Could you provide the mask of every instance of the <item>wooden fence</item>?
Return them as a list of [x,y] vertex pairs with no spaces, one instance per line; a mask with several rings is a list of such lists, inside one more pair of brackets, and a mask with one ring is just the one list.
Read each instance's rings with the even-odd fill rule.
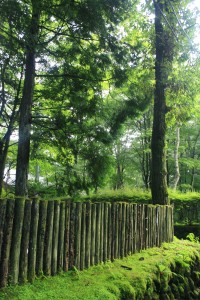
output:
[[28,281],[32,282],[36,276],[43,274],[48,275],[54,275],[62,271],[67,271],[75,266],[76,268],[81,270],[96,264],[117,258],[121,258],[127,255],[149,247],[160,246],[163,241],[171,242],[173,238],[173,208],[170,206],[157,206],[137,204],[117,203],[85,203],[62,201],[52,201],[33,199],[32,200],[12,199],[4,199],[0,201],[0,285],[1,287],[11,284],[23,283]]

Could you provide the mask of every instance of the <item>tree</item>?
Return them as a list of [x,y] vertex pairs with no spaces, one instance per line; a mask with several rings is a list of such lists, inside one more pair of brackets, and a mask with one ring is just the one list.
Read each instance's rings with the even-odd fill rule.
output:
[[31,0],[32,8],[32,15],[29,28],[27,33],[26,50],[25,74],[23,91],[22,98],[19,111],[19,136],[18,149],[17,160],[16,175],[15,196],[24,196],[28,194],[27,186],[28,174],[29,159],[30,151],[31,119],[31,113],[33,97],[35,74],[35,63],[36,47],[38,39],[39,29],[40,16],[41,10],[40,3],[36,0]]
[[138,135],[135,140],[136,140],[136,143],[133,143],[132,146],[134,149],[136,155],[137,155],[139,162],[139,166],[143,181],[145,189],[149,190],[151,185],[151,146],[152,124],[152,106],[150,106],[148,110],[139,119],[135,121]]
[[[153,203],[165,204],[169,203],[167,188],[167,177],[165,145],[166,127],[166,114],[172,109],[166,105],[167,95],[170,91],[171,80],[172,70],[176,70],[177,66],[174,62],[178,63],[189,58],[188,52],[191,48],[190,43],[191,33],[193,33],[194,26],[192,25],[193,19],[187,9],[179,12],[180,8],[178,7],[176,2],[155,0],[154,2],[155,16],[155,46],[156,50],[155,67],[155,79],[156,83],[154,101],[154,114],[152,138],[152,185],[151,187]],[[188,1],[184,1],[182,5],[186,8]],[[183,45],[180,43],[181,39],[184,43]],[[181,22],[180,19],[180,14],[181,16]]]
[[[35,172],[32,165],[29,173],[29,161],[31,155],[31,164],[40,165],[42,174],[46,181],[46,188],[55,187],[57,195],[70,194],[97,189],[105,184],[112,170],[111,164],[116,158],[119,180],[116,185],[123,186],[133,177],[132,171],[142,172],[137,183],[143,178],[144,186],[148,189],[151,179],[150,169],[151,155],[149,150],[151,126],[151,119],[148,114],[147,107],[152,101],[152,93],[154,82],[154,53],[151,46],[152,33],[152,21],[142,4],[136,12],[137,2],[129,9],[133,1],[103,0],[60,1],[26,1],[4,0],[0,2],[2,38],[1,43],[1,99],[0,116],[1,120],[0,167],[0,190],[3,179],[4,169],[12,132],[19,127],[19,142],[17,164],[16,195],[23,196],[27,194],[27,176]],[[174,48],[174,30],[177,20],[173,8],[177,10],[176,3],[158,0],[154,3],[156,15],[156,80],[154,114],[154,132],[152,136],[153,169],[154,177],[152,184],[154,202],[167,203],[166,181],[165,152],[166,117],[176,113],[179,105],[183,106],[180,97],[176,97],[178,88],[180,94],[185,91],[180,73],[175,74],[181,62],[185,65],[188,57],[177,44]],[[132,132],[139,132],[138,137],[129,138],[130,145],[122,145],[129,128],[127,124],[131,121],[133,128]],[[114,157],[114,145],[120,140],[121,144],[118,148],[117,155]],[[171,161],[168,163],[171,169],[170,185],[174,174]],[[50,176],[46,174],[46,167],[51,169]],[[171,111],[166,115],[168,109],[166,103],[170,104]],[[12,11],[13,4],[16,4],[16,11]],[[38,186],[43,184],[39,178]],[[176,59],[175,65],[172,58]],[[160,173],[162,178],[158,180]],[[160,190],[156,192],[158,185]]]
[[154,204],[168,204],[169,202],[167,187],[167,179],[166,158],[165,145],[166,125],[166,121],[165,117],[167,110],[165,90],[167,83],[168,77],[170,73],[172,60],[173,60],[174,44],[174,38],[171,34],[170,30],[165,23],[165,15],[169,16],[169,5],[167,1],[154,0],[155,18],[155,47],[156,51],[155,66],[155,85],[154,106],[152,138],[152,143],[151,147],[152,151],[152,173],[151,171],[152,179],[151,188],[152,196],[152,200]]
[[[53,77],[62,77],[66,83],[66,79],[70,78],[72,79],[77,78],[78,84],[83,80],[88,80],[97,81],[102,79],[102,71],[99,78],[99,69],[93,68],[95,72],[89,72],[84,68],[81,60],[84,55],[86,46],[89,44],[94,51],[98,52],[97,57],[100,63],[104,61],[111,64],[108,54],[100,54],[100,49],[108,51],[116,48],[117,40],[112,34],[112,28],[111,24],[118,23],[122,16],[121,12],[126,13],[122,9],[127,8],[128,3],[123,3],[120,1],[106,1],[102,2],[97,0],[92,2],[87,0],[79,2],[69,3],[64,1],[60,5],[53,1],[48,2],[33,0],[26,5],[26,12],[28,25],[23,35],[24,39],[26,56],[24,86],[22,99],[20,107],[19,132],[19,143],[17,159],[16,184],[16,196],[23,196],[27,194],[27,185],[30,147],[31,112],[33,101],[33,95],[35,76],[35,62],[36,56],[45,61],[46,55],[50,53],[56,63],[60,68],[54,67]],[[74,66],[72,62],[71,57],[66,59],[66,55],[62,56],[68,49],[72,56],[75,56],[81,70],[78,75],[74,72]],[[121,65],[117,64],[114,69],[114,73],[119,74]],[[40,50],[42,44],[44,47],[45,51]],[[88,53],[85,57],[89,58]],[[68,72],[72,69],[72,73]],[[66,42],[67,38],[68,44]]]
[[[182,150],[185,146],[182,141],[187,133],[183,128],[187,128],[190,122],[196,124],[196,120],[199,116],[199,87],[198,82],[199,66],[197,57],[190,59],[189,60],[188,56],[178,55],[178,63],[179,64],[175,63],[169,79],[167,97],[168,105],[170,105],[170,112],[168,113],[166,118],[168,130],[167,131],[168,148],[167,152],[169,158],[168,161],[168,165],[170,168],[168,171],[168,182],[170,186],[175,189],[178,188],[178,184],[181,179],[180,166],[180,155],[184,155]],[[171,165],[173,161],[174,166]],[[173,156],[173,159],[170,157]]]
[[13,1],[6,2],[1,0],[0,6],[1,14],[0,18],[1,28],[1,32],[0,36],[1,40],[0,49],[1,56],[0,63],[0,124],[0,195],[2,194],[2,190],[4,177],[4,172],[10,144],[10,139],[16,125],[18,116],[18,112],[21,96],[21,90],[23,82],[24,59],[23,50],[22,52],[18,42],[17,35],[17,31],[23,29],[23,23],[15,22],[14,20],[20,19],[21,11],[18,4],[16,4],[14,13],[13,10]]

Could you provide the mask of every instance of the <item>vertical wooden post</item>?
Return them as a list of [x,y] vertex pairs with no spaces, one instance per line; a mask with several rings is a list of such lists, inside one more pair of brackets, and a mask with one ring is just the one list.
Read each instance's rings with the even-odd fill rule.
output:
[[108,238],[107,253],[107,259],[110,260],[111,260],[111,253],[112,237],[112,220],[113,222],[111,213],[112,209],[112,204],[110,203],[108,203]]
[[14,214],[14,204],[15,204],[14,200],[12,200],[8,199],[7,202],[6,209],[6,213],[4,225],[4,231],[3,238],[1,255],[0,274],[0,287],[4,287],[7,285],[8,281],[9,262],[10,250],[12,235],[13,222]]
[[99,258],[99,262],[102,262],[103,260],[103,249],[104,233],[104,224],[103,220],[104,212],[104,207],[103,203],[100,203],[100,249]]
[[96,203],[96,232],[95,249],[95,264],[98,264],[100,261],[100,231],[101,229],[100,230],[101,223],[100,225],[101,219],[101,205],[100,203]]
[[129,214],[130,204],[126,204],[125,211],[126,209],[126,216],[125,220],[126,218],[125,227],[125,255],[126,257],[129,253],[129,237],[130,233],[129,222]]
[[81,231],[81,249],[80,266],[80,267],[82,271],[85,267],[85,263],[86,247],[86,205],[87,204],[83,203],[82,208],[82,214]]
[[91,265],[94,265],[95,263],[95,252],[96,236],[96,204],[92,204],[91,211],[91,254],[90,259]]
[[70,206],[70,220],[69,237],[69,269],[71,269],[75,264],[75,221],[76,207],[76,203],[72,202]]
[[151,244],[151,235],[150,237],[151,231],[151,225],[150,227],[151,223],[150,224],[151,220],[151,207],[150,207],[146,205],[145,208],[145,231],[146,235],[145,248],[148,248],[152,246],[150,246]]
[[111,260],[112,262],[115,258],[116,241],[116,212],[115,214],[116,209],[116,205],[119,205],[115,203],[112,203],[111,206]]
[[160,207],[158,206],[156,206],[156,230],[157,234],[156,245],[158,248],[160,244],[160,228],[159,230],[160,224],[160,216],[159,218],[160,214]]
[[14,218],[13,225],[12,240],[10,254],[10,265],[9,278],[9,282],[12,284],[16,284],[18,283],[19,271],[19,262],[21,245],[22,229],[24,213],[24,207],[25,199],[23,198],[17,198],[15,199]]
[[153,234],[154,246],[157,246],[158,233],[157,228],[157,207],[154,206],[153,209],[153,220],[154,218],[153,228],[154,236]]
[[174,217],[173,219],[174,213],[174,206],[173,206],[171,207],[170,208],[171,215],[170,222],[170,229],[171,235],[170,240],[172,243],[174,236]]
[[71,208],[70,202],[66,202],[65,209],[65,224],[64,241],[64,256],[63,269],[66,273],[68,271],[69,267],[69,239],[70,221],[70,216],[71,212],[70,211],[70,206]]
[[139,249],[138,246],[139,233],[138,220],[138,205],[136,204],[134,204],[134,226],[133,230],[134,234],[134,253]]
[[162,214],[163,213],[162,206],[159,206],[159,215],[158,213],[159,221],[159,228],[158,226],[159,234],[159,242],[158,246],[160,247],[162,242],[162,231],[163,227],[162,229],[163,225]]
[[133,205],[131,204],[129,204],[129,234],[128,247],[128,251],[129,253],[133,253]]
[[39,200],[36,198],[34,198],[32,203],[31,218],[30,237],[29,243],[28,258],[28,279],[31,283],[35,279],[36,263],[37,244],[37,231],[38,227],[39,209]]
[[126,203],[123,203],[122,206],[122,234],[121,249],[121,257],[123,258],[125,255],[125,242],[126,226]]
[[115,204],[113,205],[115,205],[115,209],[113,213],[114,213],[115,227],[113,231],[114,239],[114,247],[113,252],[114,250],[113,256],[114,260],[115,258],[119,258],[119,246],[120,248],[119,239],[119,204],[117,203]]
[[152,229],[153,231],[152,224],[153,215],[152,212],[152,207],[150,206],[148,206],[148,216],[147,216],[148,218],[147,227],[148,243],[147,247],[153,247],[152,238],[153,234]]
[[63,200],[60,204],[60,212],[59,229],[58,247],[58,262],[57,264],[58,268],[58,272],[61,272],[63,270],[64,256],[64,243],[65,225],[65,206],[66,204]]
[[164,241],[169,242],[169,206],[166,206],[166,226],[165,230],[166,236],[166,240]]
[[40,200],[39,207],[39,216],[38,227],[37,246],[36,265],[36,274],[38,275],[42,275],[43,273],[44,252],[45,242],[46,223],[47,215],[47,209],[48,201],[46,200]]
[[143,233],[142,238],[143,236],[142,245],[142,249],[145,249],[146,244],[145,246],[146,235],[145,220],[146,222],[145,217],[145,206],[143,203],[142,208],[142,221],[141,219],[142,223],[142,229]]
[[52,245],[53,231],[53,227],[54,209],[54,201],[50,201],[52,200],[48,201],[47,211],[46,228],[45,238],[44,257],[44,274],[48,276],[49,275],[51,275],[51,270],[52,252]]
[[163,206],[163,235],[162,242],[167,241],[166,231],[167,229],[167,223],[166,214],[166,210],[167,206]]
[[60,200],[59,202],[58,200],[54,202],[54,216],[53,229],[53,233],[52,250],[52,258],[51,269],[52,269],[51,273],[52,275],[56,275],[57,273],[58,253],[58,245],[59,227],[60,209]]
[[[78,269],[80,269],[80,258],[82,254],[80,250],[81,250],[81,230],[82,212],[82,207],[83,203],[76,203],[76,211],[75,220],[76,218],[75,227],[75,259],[74,257],[75,263],[75,267]],[[85,227],[85,224],[84,225]]]
[[103,261],[105,262],[107,261],[107,257],[108,243],[108,203],[104,203],[104,221],[103,219],[104,223],[104,234],[103,249]]
[[19,282],[21,283],[25,283],[27,282],[28,268],[28,253],[29,243],[30,231],[31,215],[32,201],[31,199],[25,201],[24,217],[23,224],[22,232],[21,247],[20,259],[19,268]]
[[90,256],[91,250],[91,205],[92,204],[88,203],[86,205],[86,248],[85,250],[86,252],[85,267],[88,268],[90,267],[90,260],[91,254]]

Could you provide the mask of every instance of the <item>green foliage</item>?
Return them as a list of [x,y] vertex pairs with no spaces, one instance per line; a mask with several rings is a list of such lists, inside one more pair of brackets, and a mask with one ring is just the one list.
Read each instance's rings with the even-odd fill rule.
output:
[[[88,194],[103,187],[129,187],[150,188],[152,107],[148,110],[154,96],[154,67],[155,39],[151,5],[137,1],[105,0],[62,1],[59,5],[53,0],[36,2],[41,11],[36,53],[36,77],[31,120],[31,157],[29,171],[29,194],[37,193],[41,196],[70,196],[76,198],[83,194]],[[32,10],[31,1],[26,2],[2,0],[0,4],[1,16],[1,25],[0,42],[1,59],[0,150],[0,181],[3,174],[4,165],[2,151],[5,155],[6,167],[16,167],[16,139],[10,141],[10,136],[14,129],[18,130],[19,120],[19,107],[22,96],[25,70],[24,65],[25,53],[30,41],[29,29]],[[185,124],[181,129],[184,135],[180,153],[181,175],[180,186],[182,190],[188,188],[196,190],[200,189],[198,141],[195,146],[195,138],[198,132],[199,64],[194,58],[190,64],[189,46],[182,32],[177,31],[185,47],[176,45],[177,53],[171,74],[166,84],[167,104],[172,109],[166,114],[171,133],[177,121]],[[187,28],[187,33],[192,36],[193,27],[191,25],[195,16],[185,8],[181,13],[174,2],[174,7]],[[170,136],[168,145],[169,185],[173,177],[174,172],[173,163],[174,137]],[[120,139],[122,146],[117,156],[114,148]],[[35,170],[36,164],[40,168],[39,183]],[[194,185],[191,181],[194,172],[195,178]],[[123,140],[129,135],[128,144]],[[117,165],[122,171],[117,173]],[[9,149],[5,146],[7,138]],[[188,122],[192,118],[193,126]],[[194,158],[192,152],[195,147]],[[135,195],[133,201],[138,200]],[[124,195],[124,200],[129,198]],[[147,197],[142,195],[142,200]]]
[[93,201],[101,201],[116,202],[114,201],[121,202],[130,202],[145,203],[149,203],[151,200],[151,196],[149,191],[147,191],[140,189],[124,189],[114,190],[102,189],[96,194],[91,194],[91,196],[87,197],[87,196],[82,199]]
[[189,241],[197,243],[199,243],[199,237],[195,237],[194,233],[189,233],[186,237]]
[[169,189],[169,193],[171,201],[172,202],[180,203],[182,202],[186,204],[186,202],[192,202],[199,201],[200,197],[200,193],[199,192],[195,192],[185,191],[187,192],[176,191]]
[[[92,194],[88,197],[84,197],[84,199],[89,199],[92,201],[124,201],[128,202],[147,203],[151,203],[151,195],[150,191],[139,189],[124,188],[124,189],[115,190],[107,189],[100,189],[98,193],[96,194]],[[185,193],[178,191],[170,190],[169,188],[169,196],[172,203],[177,204],[184,204],[184,205],[192,203],[196,203],[196,201],[199,201],[200,197],[200,193],[196,192],[189,192]]]

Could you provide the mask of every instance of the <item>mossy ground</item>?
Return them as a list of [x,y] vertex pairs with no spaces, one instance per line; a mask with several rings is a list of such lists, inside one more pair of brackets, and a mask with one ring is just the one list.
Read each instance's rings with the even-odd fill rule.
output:
[[90,300],[100,299],[105,300],[109,300],[122,299],[126,300],[133,299],[147,299],[151,300],[155,299],[188,299],[200,299],[200,294],[198,288],[200,281],[200,272],[198,271],[200,264],[200,244],[175,239],[173,243],[164,243],[161,248],[152,248],[129,256],[121,260],[115,260],[113,263],[109,262],[95,266],[83,271],[79,271],[75,269],[69,272],[53,277],[37,279],[33,284],[28,284],[21,286],[7,287],[0,290],[0,300],[16,299],[21,300],[45,300],[49,299]]

